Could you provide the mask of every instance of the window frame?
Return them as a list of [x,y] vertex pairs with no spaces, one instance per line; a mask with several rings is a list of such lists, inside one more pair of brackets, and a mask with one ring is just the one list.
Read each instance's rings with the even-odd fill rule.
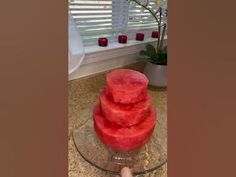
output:
[[[105,71],[112,68],[121,66],[134,63],[137,62],[138,54],[140,50],[144,49],[145,45],[149,43],[155,45],[156,45],[157,39],[155,38],[151,38],[151,32],[154,30],[158,30],[154,28],[149,28],[151,29],[129,30],[128,30],[124,32],[131,35],[133,39],[127,41],[127,44],[121,44],[117,42],[117,35],[119,34],[113,35],[113,37],[111,41],[110,39],[107,47],[101,47],[96,44],[98,43],[96,43],[89,45],[84,45],[85,53],[85,57],[80,66],[77,72],[74,73],[69,79],[71,80],[86,76],[92,74]],[[135,39],[135,35],[137,32],[141,32],[145,34],[145,38],[144,41],[136,41]],[[164,43],[167,43],[167,36],[166,34]]]

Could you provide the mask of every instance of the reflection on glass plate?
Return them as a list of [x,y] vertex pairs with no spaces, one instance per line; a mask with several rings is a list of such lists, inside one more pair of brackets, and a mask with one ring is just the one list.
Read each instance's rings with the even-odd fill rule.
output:
[[76,125],[73,131],[73,139],[76,147],[81,156],[88,162],[92,165],[100,169],[111,173],[118,174],[123,167],[129,167],[133,169],[135,175],[138,174],[142,174],[150,172],[158,169],[167,162],[166,143],[162,139],[160,135],[161,130],[163,127],[157,122],[155,129],[151,138],[147,144],[136,150],[130,151],[132,152],[122,153],[114,150],[108,147],[102,143],[96,134],[93,125],[92,112],[90,108],[89,113],[82,115],[86,115],[86,119],[84,119],[83,124],[77,123],[81,125]]

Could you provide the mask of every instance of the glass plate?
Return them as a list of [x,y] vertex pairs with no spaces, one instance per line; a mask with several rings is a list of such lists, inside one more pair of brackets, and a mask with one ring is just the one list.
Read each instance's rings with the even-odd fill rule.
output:
[[81,124],[74,127],[73,134],[73,140],[78,151],[83,158],[92,165],[100,169],[113,174],[119,174],[121,169],[124,167],[128,167],[133,169],[133,175],[144,174],[158,169],[167,162],[166,144],[164,139],[160,135],[161,130],[163,127],[157,122],[153,134],[148,143],[144,145],[140,148],[126,153],[119,152],[108,147],[101,142],[96,133],[93,126],[92,111],[91,108],[88,113],[82,115],[88,117],[81,122],[81,119],[76,123]]

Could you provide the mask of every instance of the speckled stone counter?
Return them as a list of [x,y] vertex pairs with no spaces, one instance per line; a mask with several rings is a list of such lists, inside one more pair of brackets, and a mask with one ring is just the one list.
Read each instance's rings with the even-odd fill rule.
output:
[[[68,144],[69,152],[68,158],[69,162],[69,177],[110,177],[111,175],[100,170],[99,170],[92,166],[81,157],[77,151],[71,136],[71,132],[74,126],[79,119],[80,112],[88,107],[92,107],[98,102],[99,90],[104,89],[105,77],[106,72],[93,75],[89,76],[75,80],[69,81],[69,132]],[[167,143],[167,98],[167,92],[165,88],[160,88],[156,89],[156,88],[149,87],[148,91],[153,97],[153,106],[157,107],[158,111],[158,119],[161,124],[165,127],[163,132],[159,135],[164,137],[164,143]],[[149,174],[143,175],[138,175],[145,177],[167,177],[167,164],[157,170]],[[134,69],[139,71],[143,71],[143,64],[139,63],[131,65],[124,68],[129,68]]]

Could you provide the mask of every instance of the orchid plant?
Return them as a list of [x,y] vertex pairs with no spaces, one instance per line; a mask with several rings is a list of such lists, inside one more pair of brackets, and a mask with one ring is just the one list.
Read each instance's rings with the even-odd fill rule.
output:
[[167,11],[168,13],[167,8],[162,7],[161,1],[164,1],[162,0],[155,0],[156,6],[156,7],[150,4],[150,0],[129,0],[127,1],[131,3],[135,3],[138,5],[142,8],[148,11],[152,16],[155,20],[157,24],[159,34],[157,39],[157,43],[156,47],[150,44],[147,45],[145,50],[140,51],[140,58],[143,60],[148,61],[154,64],[163,65],[167,65],[167,46],[163,46],[165,33],[166,33],[167,23],[166,24]]

